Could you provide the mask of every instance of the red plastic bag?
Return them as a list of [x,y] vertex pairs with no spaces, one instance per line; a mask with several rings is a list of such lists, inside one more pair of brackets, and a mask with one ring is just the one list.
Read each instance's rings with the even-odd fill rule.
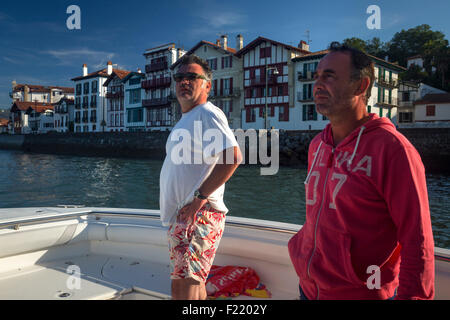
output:
[[230,266],[218,266],[212,265],[206,284],[206,289],[208,296],[217,298],[218,297],[230,297],[237,296],[241,294],[262,298],[270,298],[270,293],[262,283],[260,283],[260,279],[254,270],[248,267]]

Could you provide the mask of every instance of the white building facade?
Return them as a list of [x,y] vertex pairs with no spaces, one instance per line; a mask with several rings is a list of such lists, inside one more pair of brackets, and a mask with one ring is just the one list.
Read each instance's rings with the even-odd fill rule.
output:
[[142,105],[145,109],[145,131],[160,131],[171,130],[181,112],[177,106],[175,92],[172,80],[172,73],[170,67],[186,52],[176,47],[174,43],[170,43],[165,45],[160,46],[146,50],[144,54],[146,59],[145,74],[145,80],[142,81],[141,86],[145,92],[142,98]]
[[[208,100],[221,109],[227,117],[230,128],[234,129],[241,128],[241,109],[244,103],[243,86],[243,78],[242,59],[235,53],[243,48],[243,37],[239,34],[236,39],[236,48],[229,47],[228,41],[228,37],[224,35],[214,43],[206,41],[201,41],[188,51],[186,54],[194,54],[207,61],[213,73],[212,86]],[[178,64],[176,62],[172,67],[174,73],[178,67]]]
[[[291,60],[309,53],[309,48],[303,40],[298,47],[294,47],[265,38],[259,37],[240,50],[237,55],[243,58],[243,80],[244,100],[241,118],[243,129],[256,128],[254,129],[269,128],[292,130],[296,130],[294,119],[299,116],[294,110],[295,106],[294,95],[295,90],[294,75],[294,64]],[[266,109],[266,98],[267,100],[267,112]]]
[[74,126],[73,120],[74,110],[74,99],[62,98],[54,107],[54,128],[56,132],[62,133],[69,132],[73,132]]
[[137,72],[133,72],[129,73],[127,77],[122,80],[124,87],[125,125],[125,130],[131,132],[136,132],[145,131],[146,119],[146,113],[144,108],[142,105],[142,98],[145,94],[145,90],[141,86],[141,81],[145,79],[145,75],[139,71]]
[[86,64],[83,65],[83,75],[72,79],[75,85],[74,124],[74,132],[78,133],[85,132],[105,132],[107,124],[106,121],[106,89],[103,85],[104,83],[112,72],[112,63],[108,62],[107,68],[89,74],[88,69]]

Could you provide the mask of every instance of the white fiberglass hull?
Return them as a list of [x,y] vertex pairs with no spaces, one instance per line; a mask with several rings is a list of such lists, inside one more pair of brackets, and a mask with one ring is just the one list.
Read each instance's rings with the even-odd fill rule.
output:
[[[58,208],[32,208],[0,209],[0,299],[170,299],[169,261],[166,236],[167,228],[161,226],[158,210],[115,209],[111,208]],[[302,227],[298,225],[228,216],[226,228],[213,264],[245,266],[253,268],[270,291],[273,299],[298,299],[298,279],[288,256],[287,241]],[[436,248],[436,299],[450,299],[450,250]],[[249,297],[241,296],[237,299],[246,299]]]

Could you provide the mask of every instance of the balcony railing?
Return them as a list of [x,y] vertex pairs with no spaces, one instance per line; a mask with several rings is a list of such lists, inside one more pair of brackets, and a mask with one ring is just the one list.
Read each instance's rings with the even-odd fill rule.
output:
[[158,63],[154,63],[146,65],[145,68],[146,73],[149,73],[164,70],[168,68],[168,63],[166,62],[160,62]]
[[170,103],[169,98],[170,97],[162,97],[164,98],[146,99],[142,100],[142,106],[145,107],[152,107],[169,104]]
[[383,86],[391,88],[398,88],[399,86],[399,81],[396,79],[388,79],[381,77],[376,77],[377,84]]
[[222,94],[219,89],[218,91],[217,89],[217,94],[214,93],[214,90],[211,91],[209,97],[212,98],[231,97],[240,97],[241,93],[241,91],[239,87],[235,87],[233,88],[224,88]]
[[[260,76],[258,77],[257,77],[250,79],[250,85],[253,86],[257,86],[266,85],[266,80],[265,76]],[[270,85],[277,84],[277,77],[275,76],[269,76],[267,80],[267,84]]]
[[107,99],[120,98],[124,96],[124,92],[122,91],[118,91],[116,92],[108,92],[106,93],[106,97]]
[[159,78],[148,80],[146,80],[142,81],[141,86],[141,88],[149,90],[147,89],[150,89],[160,87],[165,87],[170,86],[171,82],[171,78],[170,77],[167,77],[163,78]]
[[157,121],[149,121],[147,122],[147,126],[153,127],[166,126],[171,126],[171,121],[169,120],[159,120]]
[[385,97],[380,99],[377,103],[379,106],[384,107],[398,107],[398,98],[395,98],[391,97],[391,98],[385,96]]

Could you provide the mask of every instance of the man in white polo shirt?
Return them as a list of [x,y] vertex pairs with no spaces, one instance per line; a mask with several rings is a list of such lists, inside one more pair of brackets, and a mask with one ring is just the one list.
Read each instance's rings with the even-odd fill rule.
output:
[[160,207],[162,224],[169,227],[168,233],[173,299],[207,299],[205,284],[220,240],[222,236],[225,222],[225,216],[228,210],[223,201],[225,183],[232,175],[242,160],[242,155],[234,135],[230,129],[225,115],[222,111],[207,100],[211,87],[212,73],[207,62],[194,55],[186,55],[182,59],[174,79],[176,83],[176,95],[181,107],[182,117],[173,129],[166,143],[166,156],[160,175]]

